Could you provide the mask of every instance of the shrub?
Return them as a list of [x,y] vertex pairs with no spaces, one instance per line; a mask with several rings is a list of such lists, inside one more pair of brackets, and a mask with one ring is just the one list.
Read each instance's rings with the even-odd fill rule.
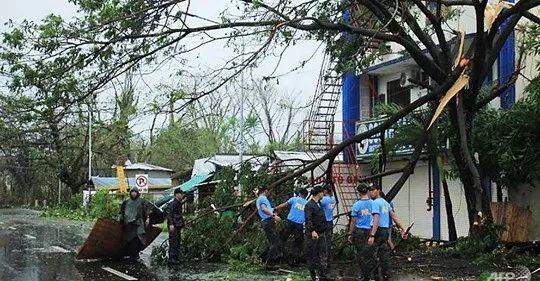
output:
[[119,212],[120,200],[113,195],[109,194],[107,190],[101,190],[92,196],[92,203],[89,208],[81,207],[82,198],[82,194],[78,194],[73,196],[67,201],[59,205],[45,208],[41,214],[44,217],[51,217],[75,220],[92,220],[98,218],[105,218],[116,219]]
[[119,208],[121,201],[114,195],[109,194],[108,190],[104,189],[95,193],[92,197],[92,202],[90,206],[90,218],[103,218],[116,219],[119,212]]
[[234,271],[245,272],[253,272],[261,270],[263,267],[260,259],[259,258],[258,254],[253,251],[253,248],[246,244],[239,245],[235,245],[231,247],[227,262],[230,270]]

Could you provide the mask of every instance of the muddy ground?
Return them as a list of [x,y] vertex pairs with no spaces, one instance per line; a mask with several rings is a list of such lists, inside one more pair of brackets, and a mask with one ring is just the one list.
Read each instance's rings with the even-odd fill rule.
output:
[[[38,211],[18,209],[0,209],[0,280],[108,280],[127,280],[105,270],[109,269],[126,274],[139,280],[302,280],[302,273],[272,272],[249,273],[228,271],[226,264],[184,264],[178,271],[163,267],[151,267],[150,262],[150,254],[152,246],[161,244],[167,235],[163,234],[141,254],[141,261],[136,264],[128,264],[120,262],[83,262],[75,260],[74,253],[89,233],[93,223],[41,218]],[[426,250],[417,249],[411,252],[401,252],[393,256],[395,273],[394,280],[474,280],[481,272],[472,262],[458,259],[444,258],[426,253]],[[355,280],[356,268],[353,263],[334,263],[333,273],[340,280]]]

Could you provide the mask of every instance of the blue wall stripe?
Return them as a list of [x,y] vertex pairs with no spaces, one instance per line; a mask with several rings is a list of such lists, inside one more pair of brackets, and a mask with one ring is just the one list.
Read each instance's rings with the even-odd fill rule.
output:
[[[359,121],[360,113],[360,97],[359,78],[355,75],[354,71],[343,74],[342,79],[342,117],[343,123],[342,132],[344,141],[356,134],[356,128],[355,124],[358,119]],[[355,161],[355,146],[349,146],[344,152],[344,161],[347,163],[351,163]],[[343,18],[346,23],[350,20],[350,13],[347,9],[343,14]],[[346,38],[350,41],[350,34],[345,33]]]
[[[360,99],[359,78],[353,73],[344,73],[342,80],[343,80],[342,89],[342,109],[343,131],[343,141],[355,135],[356,133],[356,129],[355,122],[359,119],[360,113]],[[349,164],[355,160],[350,157],[355,155],[354,146],[351,146],[345,151],[344,156],[344,161]]]
[[[509,80],[513,73],[515,69],[515,36],[514,32],[512,32],[503,46],[499,54],[498,72],[498,76],[499,84],[504,84]],[[508,109],[512,107],[515,102],[515,85],[513,85],[500,95],[500,105],[501,109]],[[511,0],[507,2],[515,2]],[[506,26],[506,22],[502,27]]]

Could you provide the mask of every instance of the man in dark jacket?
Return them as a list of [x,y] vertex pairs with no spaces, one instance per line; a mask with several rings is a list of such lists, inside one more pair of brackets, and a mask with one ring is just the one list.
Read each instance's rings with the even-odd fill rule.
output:
[[312,280],[317,280],[317,271],[319,276],[319,280],[328,280],[327,273],[328,263],[326,235],[326,231],[328,226],[324,212],[319,202],[324,195],[324,188],[321,186],[315,186],[311,192],[311,198],[306,205],[304,210],[305,212],[305,229],[308,259],[308,266]]
[[180,262],[180,252],[181,232],[181,228],[184,227],[184,220],[182,214],[182,201],[184,193],[180,188],[174,189],[174,200],[170,203],[167,217],[167,221],[169,236],[169,259],[168,261],[169,265],[178,265]]
[[151,211],[152,205],[150,202],[145,199],[140,197],[139,191],[137,187],[133,187],[130,191],[130,197],[123,201],[120,210],[120,221],[123,225],[123,234],[122,245],[126,255],[129,256],[130,261],[137,261],[139,257],[139,252],[145,248],[146,244],[145,234],[146,232],[145,228],[150,225],[149,215]]

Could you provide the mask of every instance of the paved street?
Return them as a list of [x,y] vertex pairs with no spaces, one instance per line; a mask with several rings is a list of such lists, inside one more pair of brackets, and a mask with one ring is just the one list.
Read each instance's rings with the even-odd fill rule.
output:
[[[150,267],[150,254],[152,246],[161,244],[166,237],[165,233],[161,235],[141,254],[141,261],[136,264],[131,264],[119,262],[106,262],[98,261],[88,262],[75,260],[74,253],[84,240],[91,229],[92,223],[52,219],[39,217],[39,212],[31,210],[17,209],[0,209],[0,280],[32,281],[37,280],[105,280],[109,281],[120,280],[265,280],[287,280],[287,275],[230,273],[226,269],[226,264],[197,264],[185,265],[179,270],[171,270],[165,267]],[[417,278],[401,276],[398,280],[422,280]]]
[[0,280],[42,280],[46,281],[51,280],[128,280],[132,277],[138,280],[220,280],[228,277],[234,280],[285,280],[285,276],[275,275],[266,276],[245,274],[238,275],[229,273],[225,270],[226,265],[206,264],[202,265],[198,264],[184,266],[179,270],[170,270],[166,267],[150,267],[150,254],[152,246],[162,243],[166,235],[160,235],[141,255],[141,261],[136,264],[130,264],[118,262],[103,262],[99,261],[91,262],[77,261],[74,256],[75,251],[82,243],[91,229],[92,223],[49,219],[39,217],[39,212],[31,210],[13,209],[0,209]]

